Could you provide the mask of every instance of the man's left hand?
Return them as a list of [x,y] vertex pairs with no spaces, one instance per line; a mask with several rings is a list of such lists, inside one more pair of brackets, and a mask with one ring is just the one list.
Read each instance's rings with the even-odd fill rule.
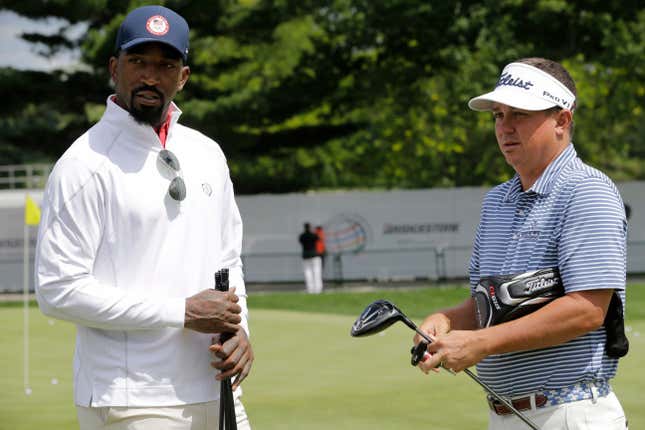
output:
[[210,351],[214,354],[217,359],[210,364],[221,372],[215,378],[220,381],[235,376],[231,389],[235,390],[248,375],[250,372],[254,358],[252,347],[247,335],[241,326],[235,334],[235,335],[222,344],[214,344],[209,347]]

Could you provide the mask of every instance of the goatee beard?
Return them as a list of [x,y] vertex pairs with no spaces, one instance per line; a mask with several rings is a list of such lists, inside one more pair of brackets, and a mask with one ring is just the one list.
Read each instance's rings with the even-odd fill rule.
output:
[[[158,126],[162,121],[162,117],[165,105],[165,100],[163,96],[155,87],[143,86],[132,91],[131,96],[129,113],[137,123],[154,127]],[[143,90],[155,92],[159,97],[162,103],[158,106],[136,106],[134,102],[136,94]]]
[[153,127],[158,126],[161,122],[163,111],[163,106],[157,107],[153,107],[137,108],[133,106],[131,107],[130,114],[135,121],[140,124],[145,125],[149,125]]

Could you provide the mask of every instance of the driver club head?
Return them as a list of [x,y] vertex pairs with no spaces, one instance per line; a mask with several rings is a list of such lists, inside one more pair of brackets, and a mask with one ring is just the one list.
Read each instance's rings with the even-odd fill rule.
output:
[[398,321],[402,321],[406,322],[407,319],[404,315],[395,305],[388,301],[383,299],[375,301],[369,305],[364,310],[354,323],[351,329],[351,336],[355,337],[368,336],[384,330]]

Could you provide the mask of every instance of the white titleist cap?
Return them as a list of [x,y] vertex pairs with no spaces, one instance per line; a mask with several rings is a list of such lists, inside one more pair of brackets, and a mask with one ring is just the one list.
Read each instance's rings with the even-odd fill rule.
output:
[[529,111],[541,111],[557,106],[573,111],[575,106],[575,96],[567,87],[551,75],[531,65],[520,63],[510,63],[504,69],[493,91],[471,99],[467,105],[472,109],[478,111],[490,111],[494,102]]

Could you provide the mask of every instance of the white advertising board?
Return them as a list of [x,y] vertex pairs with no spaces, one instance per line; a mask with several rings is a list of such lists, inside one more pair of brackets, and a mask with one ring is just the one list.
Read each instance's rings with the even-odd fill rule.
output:
[[[248,282],[301,282],[303,278],[298,239],[305,222],[324,226],[329,254],[325,266],[325,278],[349,280],[375,279],[390,280],[453,278],[465,278],[474,233],[478,220],[482,198],[489,188],[485,187],[381,191],[343,191],[270,195],[238,196],[237,200],[244,223],[243,257],[245,265],[245,275]],[[24,201],[27,192],[39,204],[43,196],[40,190],[0,190],[0,291],[22,291]],[[624,200],[630,209],[628,248],[628,273],[645,273],[645,182],[625,182],[618,185]],[[30,229],[30,256],[33,261],[36,227]]]

